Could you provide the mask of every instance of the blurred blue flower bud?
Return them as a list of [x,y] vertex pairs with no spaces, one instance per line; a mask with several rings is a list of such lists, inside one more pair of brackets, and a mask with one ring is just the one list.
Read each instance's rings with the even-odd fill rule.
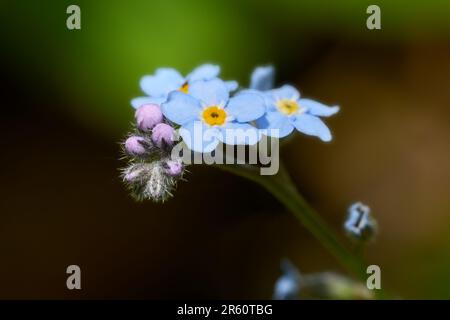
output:
[[299,272],[295,266],[293,266],[287,259],[282,261],[281,266],[282,272],[283,270],[283,275],[276,281],[274,290],[273,299],[278,300],[291,300],[298,299],[300,288],[300,280],[301,276]]
[[371,215],[370,208],[366,205],[362,204],[360,201],[351,205],[348,210],[348,215],[347,219],[344,224],[344,227],[349,237],[359,240],[366,241],[372,239],[375,233],[377,228],[377,224],[375,220]]

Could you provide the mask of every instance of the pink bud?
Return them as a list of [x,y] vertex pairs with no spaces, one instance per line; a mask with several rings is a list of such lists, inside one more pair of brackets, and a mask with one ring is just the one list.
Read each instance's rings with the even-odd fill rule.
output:
[[183,166],[180,162],[171,160],[170,160],[166,162],[164,167],[167,174],[173,177],[175,177],[180,176],[183,171]]
[[125,149],[128,153],[132,155],[139,156],[144,155],[146,152],[146,148],[144,147],[147,143],[144,138],[137,136],[131,136],[126,140],[125,145]]
[[155,104],[147,104],[138,108],[135,113],[135,117],[138,128],[143,131],[148,131],[152,129],[156,125],[163,121],[163,115],[159,106]]
[[152,131],[152,141],[160,148],[173,145],[175,138],[175,130],[169,125],[164,123],[160,123],[155,126]]
[[124,176],[124,180],[130,183],[131,182],[132,182],[137,178],[138,178],[141,172],[140,170],[134,170],[136,171],[132,171],[128,173]]

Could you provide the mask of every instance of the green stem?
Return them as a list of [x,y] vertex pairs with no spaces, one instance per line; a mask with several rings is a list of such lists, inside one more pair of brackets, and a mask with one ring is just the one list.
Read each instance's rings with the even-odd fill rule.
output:
[[280,170],[276,175],[270,176],[260,175],[259,168],[247,165],[218,165],[219,168],[255,182],[261,185],[273,195],[288,209],[293,213],[296,217],[322,244],[327,249],[331,252],[344,267],[360,279],[365,281],[367,276],[364,263],[361,259],[346,248],[339,240],[333,231],[304,199],[297,190],[282,163],[280,161]]

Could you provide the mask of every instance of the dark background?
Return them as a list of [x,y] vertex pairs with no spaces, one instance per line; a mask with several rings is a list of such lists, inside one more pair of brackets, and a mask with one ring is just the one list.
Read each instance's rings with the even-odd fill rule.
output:
[[[301,193],[342,234],[341,226],[349,203],[360,200],[370,205],[381,227],[377,241],[367,249],[368,262],[381,265],[383,287],[404,298],[450,298],[450,155],[449,144],[450,4],[446,1],[377,1],[381,8],[382,30],[370,31],[366,27],[368,1],[201,1],[0,1],[1,64],[0,199],[0,298],[270,298],[281,258],[289,257],[302,272],[342,271],[337,263],[297,221],[265,191],[252,183],[207,166],[194,166],[171,200],[164,204],[136,203],[128,195],[117,174],[121,166],[119,142],[124,138],[134,115],[128,101],[139,94],[139,78],[161,66],[172,66],[185,73],[204,62],[220,63],[224,79],[237,79],[244,87],[254,66],[271,62],[277,67],[279,84],[293,82],[305,96],[341,106],[341,113],[327,120],[335,138],[330,145],[298,134],[283,148],[282,155]],[[82,268],[82,291],[67,291],[65,268],[72,263]],[[70,31],[65,27],[67,5],[78,4],[81,8],[82,30]]]

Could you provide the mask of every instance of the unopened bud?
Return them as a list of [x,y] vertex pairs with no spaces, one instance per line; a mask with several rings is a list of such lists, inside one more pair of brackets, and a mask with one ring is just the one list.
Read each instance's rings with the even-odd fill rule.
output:
[[159,123],[153,128],[152,133],[152,140],[155,144],[157,147],[162,148],[166,146],[172,146],[175,140],[175,130],[170,125],[163,123]]
[[125,142],[125,149],[128,154],[136,156],[142,156],[146,153],[149,146],[148,142],[142,137],[136,136],[130,136]]
[[157,124],[162,123],[163,119],[163,115],[161,110],[159,106],[155,104],[147,104],[138,108],[135,113],[135,117],[138,128],[143,131],[149,131],[154,128]]
[[278,300],[291,300],[298,299],[299,294],[300,290],[300,284],[301,276],[299,272],[295,266],[285,259],[281,264],[281,268],[284,274],[276,281],[274,290],[273,299]]
[[180,176],[183,172],[183,165],[180,161],[170,160],[169,160],[164,163],[165,172],[170,176],[175,177],[176,177]]

